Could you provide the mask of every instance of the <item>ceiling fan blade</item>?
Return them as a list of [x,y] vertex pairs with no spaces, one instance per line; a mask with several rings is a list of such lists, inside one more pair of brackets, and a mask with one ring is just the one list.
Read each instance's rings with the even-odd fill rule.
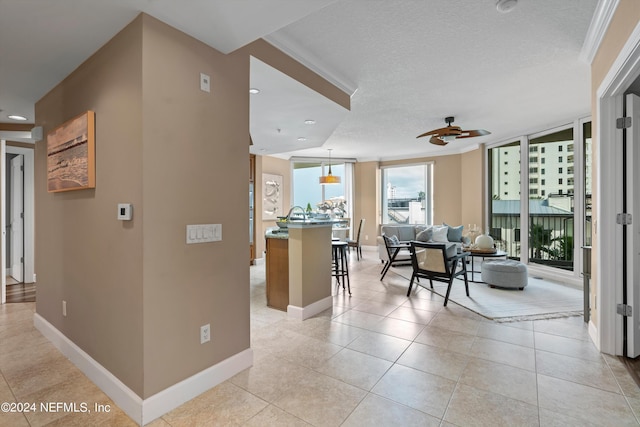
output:
[[457,136],[457,138],[465,138],[481,136],[488,135],[492,133],[483,129],[479,129],[477,130],[463,130],[461,131],[461,135]]
[[429,141],[431,143],[436,145],[443,146],[447,145],[447,142],[435,136],[432,136]]
[[422,134],[416,137],[417,138],[432,135],[446,136],[459,135],[463,132],[460,127],[456,126],[448,126],[448,127],[432,130],[428,132]]

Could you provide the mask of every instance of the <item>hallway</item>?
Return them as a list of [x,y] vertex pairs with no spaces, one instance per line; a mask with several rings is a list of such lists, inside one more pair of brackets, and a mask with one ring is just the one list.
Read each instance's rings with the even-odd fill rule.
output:
[[[503,323],[490,322],[452,303],[444,309],[441,298],[422,288],[410,298],[406,298],[407,280],[390,272],[382,283],[378,278],[381,266],[373,251],[364,251],[364,259],[358,263],[352,251],[350,266],[353,297],[335,295],[333,309],[303,322],[287,320],[285,313],[265,307],[264,266],[251,266],[251,325],[254,366],[150,423],[154,426],[225,426],[229,425],[272,426],[392,426],[515,426],[640,426],[634,412],[640,414],[640,390],[618,358],[600,354],[590,341],[582,317]],[[0,414],[0,426],[83,425],[136,425],[32,326],[33,302],[0,306],[0,395],[5,402],[69,402],[111,405],[110,413],[52,413]]]

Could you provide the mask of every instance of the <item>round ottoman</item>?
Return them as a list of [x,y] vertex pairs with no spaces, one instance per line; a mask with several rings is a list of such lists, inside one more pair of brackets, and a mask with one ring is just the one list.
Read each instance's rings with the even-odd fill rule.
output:
[[482,281],[488,284],[492,287],[523,289],[527,284],[527,269],[526,265],[518,261],[512,260],[494,260],[483,262],[481,266],[481,273]]

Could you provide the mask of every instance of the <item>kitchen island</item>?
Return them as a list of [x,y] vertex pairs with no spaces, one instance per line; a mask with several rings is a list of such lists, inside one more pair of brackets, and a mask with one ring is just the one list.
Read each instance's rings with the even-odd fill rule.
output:
[[288,317],[304,320],[332,307],[331,282],[331,247],[332,227],[336,220],[302,220],[289,222],[286,229],[275,227],[266,230],[266,282],[267,306],[288,312]]

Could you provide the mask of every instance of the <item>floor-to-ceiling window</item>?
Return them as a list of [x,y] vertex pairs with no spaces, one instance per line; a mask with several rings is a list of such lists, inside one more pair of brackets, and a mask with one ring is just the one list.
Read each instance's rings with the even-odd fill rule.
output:
[[583,235],[584,237],[583,242],[584,246],[591,246],[592,240],[592,214],[592,149],[591,126],[591,121],[582,124],[583,134],[582,140],[583,148],[584,187],[584,208]]
[[382,224],[431,224],[433,216],[432,163],[421,163],[419,164],[386,166],[381,169],[381,187],[382,191],[381,200]]
[[[574,241],[574,212],[575,164],[573,127],[529,139],[529,168],[528,259],[529,263],[546,265],[573,271]],[[535,169],[539,173],[531,173]]]
[[526,262],[533,267],[561,269],[577,279],[580,265],[576,263],[581,245],[589,245],[591,241],[591,122],[587,119],[580,119],[571,124],[490,146],[487,152],[489,197],[488,210],[488,228],[498,248],[507,252],[508,256]]
[[[489,204],[489,231],[498,249],[506,251],[509,258],[515,258],[520,256],[520,205],[521,193],[520,140],[489,149],[488,161],[489,177],[489,184],[491,200]],[[539,171],[531,171],[532,176],[538,176]]]

